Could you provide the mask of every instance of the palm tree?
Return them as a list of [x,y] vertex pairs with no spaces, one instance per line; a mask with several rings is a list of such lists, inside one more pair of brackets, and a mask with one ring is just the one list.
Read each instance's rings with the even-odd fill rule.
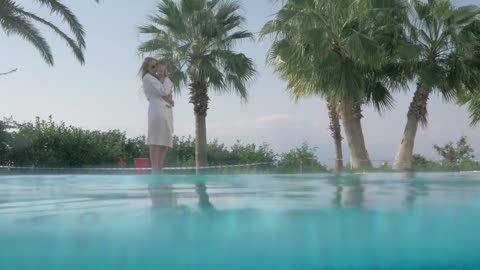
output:
[[407,30],[411,42],[420,48],[420,52],[411,67],[411,72],[415,73],[416,85],[416,90],[407,114],[407,122],[401,143],[395,157],[393,168],[399,170],[408,170],[412,169],[414,143],[419,123],[426,128],[427,122],[427,102],[432,92],[437,92],[446,100],[452,100],[462,92],[466,84],[478,86],[480,82],[479,66],[475,58],[475,51],[473,46],[478,43],[478,37],[473,30],[472,26],[479,18],[479,8],[475,6],[454,7],[450,0],[430,0],[426,2],[419,0],[412,0],[410,7],[410,25]]
[[[268,22],[262,30],[262,36],[274,35],[275,39],[268,56],[268,61],[275,67],[275,71],[284,79],[288,81],[288,87],[295,97],[319,95],[325,98],[332,114],[336,105],[342,121],[350,151],[353,167],[371,167],[371,162],[366,148],[361,124],[362,114],[362,106],[367,103],[373,104],[379,111],[391,107],[393,100],[388,88],[394,86],[391,74],[393,69],[385,66],[393,60],[388,56],[396,50],[394,46],[387,47],[401,37],[402,30],[398,27],[398,21],[403,20],[403,6],[401,1],[339,0],[289,0],[276,15],[274,19]],[[336,146],[340,144],[341,136],[334,130]],[[337,147],[337,159],[341,159],[341,149]],[[332,117],[331,126],[339,126]]]
[[196,125],[195,155],[197,167],[207,165],[206,119],[209,101],[208,89],[211,89],[219,93],[234,92],[243,100],[247,100],[247,92],[246,83],[252,79],[256,73],[253,61],[241,53],[236,52],[232,49],[236,41],[252,39],[252,33],[240,29],[246,19],[237,13],[240,7],[237,1],[203,0],[182,0],[176,3],[172,0],[163,0],[158,6],[158,14],[149,17],[150,24],[139,27],[138,31],[143,34],[147,34],[152,38],[139,46],[139,52],[153,54],[162,62],[168,65],[171,72],[171,77],[178,88],[189,79],[190,101],[193,105]]
[[[67,44],[72,50],[78,61],[83,64],[85,60],[84,59],[83,51],[86,47],[86,43],[84,38],[85,34],[83,27],[79,22],[77,18],[68,7],[57,0],[39,0],[33,1],[38,3],[43,7],[49,9],[51,13],[59,15],[68,25],[75,38],[69,36],[55,25],[49,21],[33,13],[26,10],[14,0],[0,0],[0,24],[5,34],[9,35],[13,34],[21,37],[33,44],[47,63],[50,65],[54,65],[53,55],[46,39],[40,33],[34,22],[47,26],[67,42]],[[94,1],[99,2],[99,0]]]

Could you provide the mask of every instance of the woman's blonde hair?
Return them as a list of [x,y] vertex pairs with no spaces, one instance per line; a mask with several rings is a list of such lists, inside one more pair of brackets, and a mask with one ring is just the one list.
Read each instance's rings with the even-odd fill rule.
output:
[[142,79],[148,72],[148,70],[150,62],[154,61],[158,63],[157,59],[156,59],[152,57],[146,57],[144,60],[140,69]]

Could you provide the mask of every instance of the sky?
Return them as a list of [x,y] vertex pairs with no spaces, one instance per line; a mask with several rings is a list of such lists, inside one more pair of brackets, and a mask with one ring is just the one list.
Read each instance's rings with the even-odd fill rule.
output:
[[[87,45],[85,53],[86,63],[81,66],[62,40],[46,28],[40,28],[52,48],[55,64],[52,68],[47,65],[33,46],[16,36],[7,36],[0,31],[0,73],[18,67],[18,72],[0,78],[0,117],[12,117],[18,121],[32,121],[37,115],[45,119],[51,114],[56,121],[88,129],[104,131],[114,129],[125,131],[129,137],[145,134],[148,104],[141,90],[141,81],[136,74],[144,56],[137,54],[138,45],[148,37],[137,34],[137,27],[148,22],[147,15],[155,13],[158,0],[105,0],[98,4],[93,1],[66,0],[62,1],[73,10],[85,28]],[[239,43],[235,49],[254,59],[258,73],[257,78],[248,85],[250,99],[244,104],[233,94],[221,95],[210,93],[211,101],[207,119],[207,140],[217,139],[228,146],[239,140],[245,143],[269,143],[276,152],[284,152],[305,142],[317,148],[316,153],[321,161],[331,165],[334,160],[334,148],[328,127],[328,117],[325,102],[318,97],[310,97],[294,102],[286,90],[286,82],[279,79],[264,62],[271,40]],[[467,110],[445,102],[438,96],[432,96],[428,104],[429,124],[426,129],[419,129],[414,152],[422,154],[431,159],[440,159],[431,145],[456,141],[463,135],[468,136],[468,140],[476,150],[476,156],[480,157],[480,127],[470,128]],[[372,160],[392,162],[401,139],[406,121],[406,115],[414,88],[395,93],[395,108],[380,115],[366,106],[362,123],[368,151]],[[257,33],[278,8],[268,0],[243,0],[241,13],[246,19],[245,29]],[[175,134],[181,136],[194,135],[194,121],[192,105],[188,101],[188,89],[182,89],[182,94],[176,97],[176,105],[174,110]],[[28,10],[49,18],[67,30],[61,23],[33,1],[21,0],[18,3]],[[478,4],[478,0],[457,0],[457,4]],[[344,139],[344,157],[348,157],[348,147]]]

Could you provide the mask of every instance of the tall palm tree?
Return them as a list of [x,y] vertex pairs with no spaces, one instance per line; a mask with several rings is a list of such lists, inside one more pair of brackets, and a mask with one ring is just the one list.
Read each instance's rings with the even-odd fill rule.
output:
[[407,114],[407,122],[401,142],[394,160],[393,168],[399,170],[408,170],[412,169],[414,143],[419,123],[426,127],[428,118],[427,105],[431,92],[437,92],[446,100],[454,100],[457,95],[462,92],[466,83],[470,85],[480,85],[479,64],[475,60],[475,51],[473,47],[478,37],[471,26],[478,21],[480,12],[478,6],[468,6],[454,7],[450,0],[430,0],[426,1],[412,0],[410,7],[410,24],[408,28],[409,40],[421,50],[411,67],[411,72],[415,73],[416,85],[416,90]]
[[207,165],[206,119],[209,101],[208,90],[213,90],[219,93],[235,92],[242,100],[246,100],[248,92],[245,84],[252,79],[256,73],[252,60],[243,54],[233,51],[234,42],[252,39],[252,33],[241,29],[245,19],[238,14],[239,6],[238,1],[204,0],[181,0],[176,3],[172,0],[164,0],[158,4],[158,14],[149,17],[149,24],[139,27],[138,31],[143,34],[148,34],[151,39],[141,44],[138,52],[153,54],[162,62],[167,64],[171,72],[172,81],[179,87],[189,79],[190,101],[193,105],[196,125],[195,155],[197,167]]
[[[58,15],[67,23],[74,36],[74,39],[68,35],[51,22],[31,12],[26,10],[14,0],[0,0],[0,25],[4,33],[8,35],[18,35],[31,43],[40,53],[46,62],[50,65],[54,65],[53,55],[46,39],[40,33],[34,23],[38,23],[47,26],[67,42],[67,44],[72,50],[78,61],[83,64],[85,60],[84,59],[83,51],[86,45],[85,38],[85,33],[83,27],[79,22],[77,18],[68,7],[63,4],[58,0],[37,0],[33,1],[50,10],[51,13]],[[94,0],[97,2],[100,0]]]
[[[326,99],[333,111],[334,104],[339,104],[338,108],[349,146],[353,167],[371,167],[371,162],[366,148],[361,124],[363,103],[372,103],[379,111],[392,106],[393,100],[388,88],[394,86],[392,72],[385,67],[391,60],[389,56],[395,50],[395,46],[387,47],[401,36],[402,30],[397,21],[403,20],[403,6],[401,1],[339,0],[288,0],[274,18],[266,24],[262,30],[262,36],[273,35],[275,39],[269,53],[268,60],[275,68],[276,72],[289,82],[288,87],[294,96],[320,95]],[[339,137],[334,137],[337,145]],[[337,159],[341,155],[337,149]]]

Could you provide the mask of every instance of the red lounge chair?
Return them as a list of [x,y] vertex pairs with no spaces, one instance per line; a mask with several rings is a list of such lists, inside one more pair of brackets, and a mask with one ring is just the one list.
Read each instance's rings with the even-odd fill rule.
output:
[[137,172],[142,173],[148,173],[148,169],[147,171],[146,168],[149,168],[149,159],[147,158],[134,158],[133,160],[134,166]]

